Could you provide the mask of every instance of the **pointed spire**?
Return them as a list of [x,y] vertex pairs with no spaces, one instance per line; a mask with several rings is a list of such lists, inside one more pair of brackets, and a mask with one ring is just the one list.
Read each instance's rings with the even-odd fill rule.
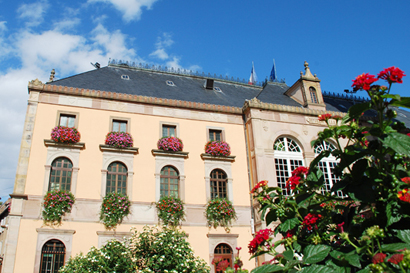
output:
[[315,75],[317,74],[313,75],[312,74],[310,70],[309,65],[306,60],[304,63],[305,68],[305,72],[304,76],[302,71],[301,73],[301,77],[299,77],[305,79],[310,80],[318,80],[317,76]]

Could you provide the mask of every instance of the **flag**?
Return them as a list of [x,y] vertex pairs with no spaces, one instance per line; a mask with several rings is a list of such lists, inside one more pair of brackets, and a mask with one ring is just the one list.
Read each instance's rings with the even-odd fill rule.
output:
[[276,74],[275,61],[273,58],[273,65],[270,76],[270,81],[272,82],[276,80],[277,79],[276,76]]
[[248,84],[251,84],[252,85],[256,83],[257,82],[257,78],[256,73],[254,68],[254,64],[252,61],[252,66],[250,78]]

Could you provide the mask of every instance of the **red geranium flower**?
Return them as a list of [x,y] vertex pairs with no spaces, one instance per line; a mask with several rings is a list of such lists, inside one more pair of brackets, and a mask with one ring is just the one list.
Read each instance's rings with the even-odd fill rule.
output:
[[258,189],[267,185],[268,183],[268,181],[264,180],[262,181],[261,181],[255,185],[253,189],[252,188],[251,193],[255,193]]
[[292,171],[292,176],[304,174],[307,175],[308,173],[308,168],[304,167],[305,166],[302,166],[298,167]]
[[402,254],[395,254],[391,256],[388,260],[388,262],[390,262],[397,265],[398,264],[403,260],[404,255]]
[[392,67],[387,68],[382,71],[378,74],[378,78],[387,80],[390,84],[393,83],[402,83],[402,77],[405,76],[406,76],[402,70],[396,67],[392,66]]
[[384,258],[385,259],[387,255],[383,253],[378,253],[374,255],[372,259],[373,264],[376,264],[384,262]]
[[410,194],[409,189],[404,189],[401,191],[399,191],[397,195],[400,200],[406,202],[410,203]]
[[353,80],[353,82],[352,86],[354,91],[356,91],[362,89],[367,91],[370,89],[371,85],[372,84],[378,80],[374,75],[370,75],[369,73],[364,73],[358,76],[357,76],[355,80]]
[[324,115],[319,115],[318,117],[319,121],[326,121],[332,117],[332,115],[330,114],[322,114]]
[[405,177],[400,180],[405,183],[410,184],[410,177]]

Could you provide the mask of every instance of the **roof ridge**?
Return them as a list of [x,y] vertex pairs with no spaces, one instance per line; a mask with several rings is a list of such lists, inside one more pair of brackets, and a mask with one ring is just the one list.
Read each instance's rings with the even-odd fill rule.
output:
[[222,82],[231,83],[237,84],[249,87],[256,87],[263,88],[265,81],[257,82],[254,84],[250,84],[243,78],[241,81],[237,76],[236,80],[232,75],[230,79],[228,76],[223,77],[221,73],[218,77],[214,72],[213,76],[210,72],[206,74],[205,72],[200,73],[197,71],[193,72],[192,70],[170,67],[158,65],[159,66],[153,65],[148,65],[148,63],[141,63],[131,62],[133,63],[127,61],[123,62],[122,60],[117,61],[114,59],[110,59],[107,67],[113,67],[131,69],[145,71],[157,72],[167,74],[181,76],[188,76],[200,78],[211,78]]

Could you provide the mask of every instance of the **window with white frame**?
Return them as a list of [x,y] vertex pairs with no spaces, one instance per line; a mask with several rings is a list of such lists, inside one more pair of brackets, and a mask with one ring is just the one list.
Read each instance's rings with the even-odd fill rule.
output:
[[[330,156],[322,159],[318,164],[318,168],[323,172],[324,176],[325,182],[321,190],[322,194],[326,192],[330,192],[330,191],[334,184],[336,184],[341,179],[334,174],[334,169],[337,164],[338,164],[337,160],[334,156],[330,155]],[[323,142],[316,143],[314,147],[314,151],[316,156],[320,154],[323,151],[330,150],[328,151],[332,151],[336,148],[335,147],[334,145],[326,141],[321,141]],[[343,191],[337,191],[337,196],[342,197],[344,196],[342,192]]]
[[302,150],[295,140],[287,137],[279,137],[274,144],[274,155],[275,165],[277,184],[281,188],[284,195],[291,195],[291,190],[286,187],[286,182],[291,176],[291,172],[298,167],[304,165],[303,160],[303,154]]

